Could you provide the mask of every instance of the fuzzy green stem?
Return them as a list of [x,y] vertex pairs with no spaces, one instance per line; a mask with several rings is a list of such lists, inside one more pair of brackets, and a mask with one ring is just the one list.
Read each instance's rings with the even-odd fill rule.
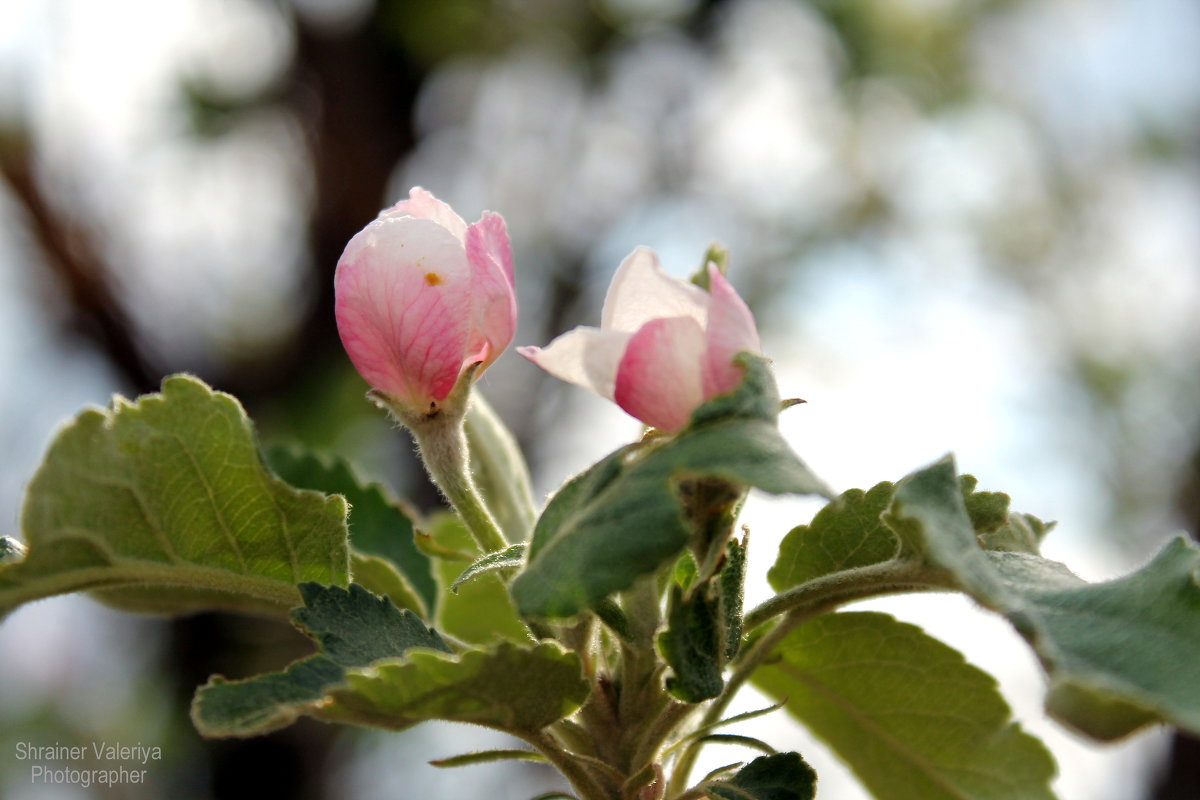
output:
[[749,632],[778,615],[817,606],[840,605],[854,600],[900,592],[955,589],[957,585],[952,584],[942,572],[919,562],[893,560],[824,575],[794,587],[767,600],[747,613],[744,618],[744,629]]
[[431,402],[428,409],[415,409],[378,390],[369,391],[368,397],[383,408],[412,433],[430,478],[458,513],[484,554],[504,550],[508,543],[476,487],[471,473],[469,449],[465,431],[465,418],[475,375],[481,365],[477,363],[468,367],[461,376],[449,395],[439,404]]

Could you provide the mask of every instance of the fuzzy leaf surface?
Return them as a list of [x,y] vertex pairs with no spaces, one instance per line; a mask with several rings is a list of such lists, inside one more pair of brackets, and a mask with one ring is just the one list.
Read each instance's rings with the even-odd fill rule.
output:
[[752,677],[755,684],[773,697],[786,700],[787,710],[831,746],[875,796],[883,800],[1043,800],[1054,797],[1048,785],[1055,772],[1053,760],[1042,744],[1015,724],[993,678],[971,665],[956,651],[916,627],[876,612],[846,612],[820,616],[798,627],[780,644],[777,661],[761,666]]
[[300,586],[306,606],[293,610],[292,621],[319,645],[319,653],[294,663],[282,671],[235,682],[216,675],[195,693],[191,719],[205,737],[253,736],[288,725],[304,713],[312,713],[331,687],[341,684],[347,668],[366,666],[378,660],[403,656],[411,647],[449,651],[442,638],[410,610],[399,610],[389,599],[377,597],[355,583],[348,590],[309,583]]
[[776,493],[828,493],[825,487],[790,449],[775,425],[780,401],[771,371],[764,358],[743,354],[739,358],[747,374],[734,392],[713,399],[696,410],[687,428],[669,439],[652,440],[620,449],[566,484],[550,501],[535,527],[526,568],[513,582],[512,591],[522,614],[552,617],[570,617],[613,592],[630,587],[637,577],[678,556],[693,533],[684,519],[676,489],[682,479],[711,478]]
[[429,718],[478,724],[510,732],[534,732],[570,714],[580,706],[590,690],[577,655],[551,642],[526,647],[503,641],[492,648],[453,655],[424,650],[414,651],[402,662],[386,662],[348,673],[346,686],[330,692],[331,702],[319,714],[325,719],[369,725],[400,731]]
[[341,498],[295,489],[274,476],[262,463],[252,425],[236,400],[187,375],[164,379],[161,393],[145,395],[133,403],[118,397],[109,409],[88,408],[58,432],[29,487],[21,514],[27,556],[0,568],[0,616],[31,600],[72,591],[99,590],[101,599],[131,610],[174,614],[216,608],[282,615],[301,601],[296,585],[307,580],[342,585],[348,583],[346,504]]
[[811,800],[815,796],[817,776],[810,766],[796,753],[789,752],[764,756],[754,759],[729,779],[705,781],[700,787],[712,800]]
[[[427,610],[436,607],[437,589],[430,557],[418,550],[414,542],[412,513],[390,496],[388,491],[378,483],[367,483],[358,478],[348,463],[340,459],[328,459],[295,448],[277,447],[268,452],[268,461],[276,473],[293,486],[344,496],[350,508],[348,521],[351,547],[360,554],[382,559],[397,569],[405,582],[414,590]],[[382,571],[376,567],[371,575]],[[357,582],[368,583],[355,577]]]
[[1022,552],[984,551],[979,547],[955,480],[953,460],[945,459],[901,481],[886,520],[933,564],[951,573],[962,589],[985,606],[1005,615],[1035,650],[1050,679],[1046,710],[1061,722],[1101,741],[1119,738],[1147,724],[1162,721],[1200,732],[1200,548],[1182,537],[1171,540],[1147,566],[1120,579],[1092,585],[1081,580],[1061,564]]
[[[448,635],[474,645],[490,644],[501,638],[517,642],[530,641],[528,630],[518,616],[507,586],[496,571],[486,571],[459,585],[456,593],[449,589],[472,562],[448,559],[435,559],[434,567],[441,589],[435,626]],[[446,513],[434,515],[429,523],[429,534],[437,549],[444,552],[473,552],[476,545],[471,535],[457,515]]]
[[783,539],[776,562],[767,575],[770,584],[777,591],[782,591],[828,574],[887,561],[899,555],[899,541],[880,517],[891,501],[894,485],[884,481],[866,492],[859,489],[848,490],[816,513],[811,523],[795,527]]

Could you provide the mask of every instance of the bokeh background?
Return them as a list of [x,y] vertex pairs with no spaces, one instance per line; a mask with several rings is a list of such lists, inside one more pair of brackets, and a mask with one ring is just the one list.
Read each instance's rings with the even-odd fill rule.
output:
[[[1192,0],[52,0],[0,0],[0,534],[18,534],[21,493],[58,424],[83,406],[156,389],[163,375],[186,370],[241,398],[268,443],[295,441],[341,454],[426,507],[437,504],[406,443],[362,398],[365,388],[340,349],[332,317],[332,269],[348,237],[418,183],[473,220],[487,207],[506,216],[516,252],[521,344],[542,344],[571,325],[596,322],[606,285],[620,258],[640,243],[655,247],[672,273],[689,275],[714,239],[733,251],[731,278],[755,311],[784,393],[809,400],[782,418],[787,437],[837,490],[894,480],[952,449],[986,489],[1009,491],[1017,508],[1060,522],[1044,550],[1096,581],[1137,566],[1170,535],[1200,528],[1200,6]],[[75,596],[25,607],[0,626],[0,796],[11,800],[297,798],[525,798],[563,785],[541,766],[436,770],[424,761],[505,742],[487,731],[430,724],[393,736],[307,723],[251,742],[202,742],[185,717],[192,690],[214,671],[237,677],[280,666],[306,646],[286,627],[215,614],[171,621],[122,615]],[[1150,731],[1114,747],[1094,748],[1043,718],[1037,665],[1008,628],[955,599],[922,597],[870,604],[926,626],[998,676],[1018,718],[1056,751],[1063,800],[1200,797],[1200,744],[1165,730]],[[611,405],[553,381],[511,352],[489,369],[481,388],[525,443],[540,495],[637,433],[637,424]],[[116,741],[161,746],[148,785],[86,790],[32,785],[14,745]],[[811,501],[754,497],[746,515],[754,535],[751,599],[762,599],[773,544],[816,510]],[[842,766],[796,727],[774,714],[752,730],[816,765],[824,800],[864,797]],[[717,746],[710,767],[748,757]]]

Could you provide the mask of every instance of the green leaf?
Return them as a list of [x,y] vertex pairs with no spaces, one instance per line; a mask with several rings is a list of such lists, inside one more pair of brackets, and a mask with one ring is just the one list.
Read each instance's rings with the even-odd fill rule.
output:
[[1005,612],[1038,653],[1051,678],[1046,707],[1051,716],[1085,734],[1104,741],[1119,738],[1141,727],[1162,721],[1200,733],[1200,588],[1197,584],[1200,548],[1182,536],[1170,541],[1146,567],[1118,580],[1090,585],[1070,575],[1062,565],[1021,553],[988,553],[989,560],[1013,594],[1021,599]]
[[484,574],[495,573],[518,568],[523,564],[526,547],[525,543],[518,543],[496,552],[484,556],[475,561],[454,580],[450,587],[451,591],[456,593],[461,585]]
[[686,594],[677,586],[672,586],[669,608],[667,629],[658,636],[658,644],[665,660],[674,672],[667,677],[666,684],[669,691],[684,702],[697,703],[718,696],[724,685],[722,675],[724,640],[719,620],[720,609],[717,599],[709,596],[708,584],[702,584]]
[[953,461],[946,459],[905,479],[898,487],[888,521],[933,563],[949,572],[968,594],[987,607],[1005,615],[1032,646],[1051,679],[1046,708],[1057,720],[1096,739],[1111,740],[1158,720],[1200,732],[1200,585],[1200,548],[1183,538],[1172,540],[1145,568],[1115,581],[1088,585],[1060,564],[1021,552],[985,552],[978,546],[960,495],[948,490],[956,484]]
[[846,491],[816,514],[810,524],[798,526],[789,532],[782,541],[776,562],[767,575],[770,584],[777,591],[783,591],[828,574],[887,561],[898,556],[899,541],[881,519],[881,515],[891,501],[894,489],[893,484],[884,481],[867,492],[857,489]]
[[[436,621],[438,629],[462,641],[473,644],[490,644],[502,638],[520,642],[528,642],[530,638],[527,628],[518,616],[507,587],[495,571],[480,574],[474,579],[460,585],[456,594],[442,590]],[[469,551],[475,547],[474,540],[459,518],[455,514],[443,513],[431,517],[429,529],[431,540],[438,550],[446,552]],[[435,560],[434,568],[441,587],[450,587],[463,571],[463,562],[452,560]]]
[[400,657],[413,647],[449,651],[441,637],[409,610],[400,611],[388,599],[375,597],[355,583],[348,590],[308,583],[300,587],[306,606],[293,611],[292,621],[319,644],[321,652],[290,665],[285,671],[234,682],[217,675],[197,691],[192,708],[192,720],[201,734],[211,737],[248,736],[267,732],[290,724],[303,713],[313,713],[330,688],[343,682],[346,668],[364,666],[380,659]]
[[777,652],[778,660],[758,668],[752,680],[771,697],[786,698],[786,709],[832,747],[876,797],[892,800],[1008,800],[1054,797],[1048,785],[1055,771],[1051,757],[1038,740],[1019,729],[990,675],[968,664],[958,652],[913,626],[880,613],[848,612],[816,617],[788,635]]
[[699,786],[712,800],[811,800],[815,795],[817,778],[815,773],[797,753],[789,752],[763,756],[755,759],[729,779],[706,781]]
[[743,629],[743,608],[748,534],[740,541],[730,541],[727,545],[725,563],[718,574],[718,594],[723,628],[724,646],[724,658],[728,660],[733,658],[740,648]]
[[351,569],[353,581],[375,594],[387,597],[399,608],[412,610],[423,618],[429,618],[429,613],[423,601],[391,562],[377,556],[370,556],[355,552],[351,553]]
[[488,650],[471,650],[456,656],[427,651],[413,651],[404,662],[384,662],[367,669],[348,672],[347,686],[330,692],[331,702],[319,711],[322,718],[401,730],[430,718],[478,724],[513,733],[534,732],[574,712],[587,696],[591,685],[582,677],[579,656],[552,642],[523,647],[504,641]]
[[[348,463],[340,459],[328,459],[292,447],[275,447],[268,452],[268,463],[279,476],[293,486],[343,496],[350,506],[349,523],[350,543],[353,549],[365,555],[381,558],[393,565],[418,595],[424,608],[434,610],[437,600],[437,589],[430,558],[419,550],[414,542],[414,514],[397,501],[379,483],[365,483],[358,478]],[[382,577],[377,567],[371,575]],[[355,580],[365,584],[356,574]]]
[[452,768],[508,760],[543,762],[547,761],[545,756],[535,751],[518,749],[497,749],[493,750],[479,751],[441,759],[429,760],[430,765],[441,768]]
[[689,743],[697,740],[707,735],[713,730],[740,722],[759,717],[777,710],[784,706],[784,702],[780,702],[764,708],[741,713],[700,727],[672,744],[664,750],[664,755],[669,753]]
[[252,426],[236,400],[187,375],[164,379],[162,393],[143,396],[134,403],[116,397],[111,410],[86,409],[58,433],[27,492],[21,521],[28,556],[0,568],[0,616],[31,600],[72,591],[103,590],[102,599],[135,610],[178,613],[214,608],[282,614],[301,601],[295,584],[308,580],[343,585],[349,580],[344,500],[290,487],[269,472],[260,459]]
[[776,493],[827,493],[825,487],[800,461],[780,435],[776,423],[779,399],[769,367],[763,357],[739,355],[747,376],[734,392],[711,400],[695,411],[688,427],[673,437],[652,439],[620,449],[568,483],[551,499],[535,528],[526,569],[512,582],[512,592],[523,615],[570,617],[613,592],[629,588],[636,578],[677,557],[693,533],[685,521],[677,490],[681,480],[715,479]]
[[724,744],[742,746],[757,750],[769,755],[777,754],[777,750],[767,743],[757,738],[734,734],[707,734],[697,737],[697,742],[708,744]]

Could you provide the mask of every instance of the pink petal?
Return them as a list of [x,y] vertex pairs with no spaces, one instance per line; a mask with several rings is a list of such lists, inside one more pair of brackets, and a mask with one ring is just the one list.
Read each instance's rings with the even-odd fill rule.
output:
[[708,399],[731,391],[741,382],[745,370],[733,361],[734,356],[741,352],[761,353],[761,344],[753,315],[736,291],[715,265],[708,264],[711,293],[703,374],[704,398]]
[[517,349],[519,353],[559,379],[578,385],[610,400],[614,398],[615,385],[618,367],[632,334],[587,327],[579,327],[556,338],[545,348],[521,347]]
[[472,275],[463,248],[454,235],[436,221],[408,216],[391,216],[378,219],[352,238],[338,264],[335,279],[337,325],[345,348],[358,371],[373,386],[417,408],[442,399],[450,392],[461,370],[468,338],[471,315]]
[[674,432],[685,426],[691,414],[704,400],[701,372],[705,348],[705,333],[692,317],[673,317],[652,320],[640,328],[633,336],[618,367],[614,399],[623,409],[647,424],[666,432]]
[[634,332],[653,319],[668,317],[689,317],[702,326],[706,324],[709,300],[706,292],[689,282],[673,277],[663,269],[656,254],[648,248],[639,247],[624,259],[613,278],[604,303],[601,320],[601,328],[630,332]]
[[466,255],[472,271],[472,339],[468,346],[468,359],[482,358],[486,366],[496,359],[511,343],[517,323],[517,307],[515,294],[511,248],[504,220],[500,215],[485,211],[481,219],[466,229]]
[[409,199],[401,201],[380,213],[380,218],[408,216],[431,220],[451,232],[460,242],[464,242],[467,226],[464,220],[455,212],[451,206],[438,199],[431,193],[421,187],[412,187],[410,191]]

